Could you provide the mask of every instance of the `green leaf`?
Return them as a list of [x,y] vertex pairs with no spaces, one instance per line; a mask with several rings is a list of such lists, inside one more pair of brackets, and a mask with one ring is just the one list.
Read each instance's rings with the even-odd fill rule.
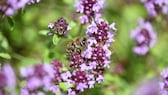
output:
[[7,59],[11,59],[11,56],[7,53],[0,53],[0,57]]
[[67,91],[68,89],[69,88],[75,86],[72,84],[67,85],[65,82],[61,82],[60,81],[59,86],[63,91]]
[[9,24],[11,25],[9,26],[14,26],[14,22],[12,18],[10,17],[7,18]]
[[54,35],[53,38],[53,44],[56,45],[57,45],[60,39],[57,35]]
[[41,30],[40,29],[39,34],[44,35],[48,35],[46,34],[50,31],[46,30]]

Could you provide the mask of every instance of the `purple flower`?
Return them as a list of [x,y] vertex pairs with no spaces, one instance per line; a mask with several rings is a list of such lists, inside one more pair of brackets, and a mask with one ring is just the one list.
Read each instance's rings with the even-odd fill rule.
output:
[[101,83],[104,79],[103,75],[105,68],[109,68],[111,63],[110,58],[112,53],[111,52],[109,49],[109,48],[114,41],[114,35],[113,31],[116,31],[115,24],[116,23],[108,24],[108,22],[100,18],[95,21],[96,22],[92,21],[92,22],[87,28],[86,33],[88,38],[87,43],[87,48],[82,52],[82,56],[84,60],[83,64],[81,66],[80,70],[82,70],[90,73],[87,74],[91,74],[93,78],[88,80],[88,86],[89,88],[93,88],[95,83]]
[[32,4],[41,2],[41,0],[29,0],[28,4]]
[[153,30],[152,25],[149,23],[151,22],[145,21],[141,19],[139,22],[139,26],[137,28],[131,32],[131,38],[136,40],[137,45],[133,48],[133,50],[136,54],[141,55],[145,55],[149,50],[149,48],[153,47],[155,45],[156,41],[156,34]]
[[49,23],[48,27],[52,29],[53,27],[54,29],[54,24],[53,23]]
[[168,69],[166,69],[162,71],[160,75],[161,75],[162,81],[160,83],[160,88],[161,92],[160,90],[160,95],[167,95],[168,93],[168,88],[167,90],[168,86]]
[[168,14],[168,1],[166,0],[141,0],[142,4],[143,2],[147,10],[147,12],[148,12],[150,16],[155,17],[156,17],[158,13]]
[[97,68],[97,63],[94,61],[93,61],[89,63],[89,69],[92,70]]
[[[95,83],[101,83],[104,79],[103,75],[105,70],[105,68],[109,68],[111,63],[110,58],[112,53],[109,49],[109,48],[114,41],[114,34],[113,32],[117,30],[115,27],[115,23],[110,24],[106,21],[102,19],[101,18],[101,14],[100,14],[104,5],[104,1],[102,0],[76,0],[76,4],[75,5],[77,8],[77,12],[84,14],[81,17],[80,15],[81,23],[84,24],[88,22],[91,24],[87,27],[86,33],[87,35],[87,43],[85,47],[81,47],[81,52],[77,54],[72,49],[72,55],[69,59],[70,63],[69,70],[65,71],[62,71],[63,65],[59,61],[55,60],[52,62],[54,73],[54,77],[52,81],[56,84],[52,85],[50,89],[54,91],[56,89],[57,90],[59,82],[63,82],[67,84],[68,91],[68,95],[77,95],[82,92],[86,89],[89,88],[94,88]],[[53,34],[57,34],[59,32],[63,32],[67,31],[67,25],[66,21],[62,19],[64,18],[60,18],[58,22],[58,20],[54,23],[50,23],[48,26],[51,30]],[[75,48],[79,48],[78,46],[76,47],[72,47]],[[56,87],[53,86],[57,85],[56,86]]]
[[82,56],[89,59],[90,58],[91,58],[92,51],[91,53],[92,48],[90,47],[88,47],[84,52],[83,50]]
[[7,80],[7,84],[9,88],[14,89],[16,85],[16,79],[15,74],[12,68],[9,64],[5,64],[3,67],[3,71],[6,76]]
[[87,70],[85,71],[89,70],[89,66],[86,65],[86,63],[84,63],[80,65],[81,72],[82,71],[84,71]]
[[88,82],[89,88],[94,88],[94,84],[97,83],[93,80]]
[[15,12],[21,8],[24,8],[25,6],[29,1],[30,0],[7,0],[3,1],[0,5],[0,13],[1,11],[4,15],[9,16],[13,15]]
[[37,95],[45,95],[45,93],[41,92],[37,92]]
[[33,75],[34,72],[34,68],[31,67],[23,68],[24,67],[20,68],[20,71],[21,77],[25,77],[23,78]]
[[101,75],[99,75],[96,79],[97,82],[100,83],[104,80],[104,77]]
[[143,81],[144,82],[140,83],[140,86],[139,84],[133,95],[160,95],[159,92],[159,86],[158,82],[159,82],[158,78],[152,78],[154,79],[150,79]]
[[95,22],[97,23],[93,22],[87,27],[87,29],[86,33],[89,38],[95,38],[95,40],[99,43],[106,43],[106,42],[111,44],[114,40],[113,39],[113,35],[112,31],[115,31],[116,30],[115,25],[113,22],[110,26],[108,23],[108,22],[102,19],[100,19],[97,21]]
[[56,22],[52,23],[49,23],[48,27],[49,27],[51,31],[50,30],[49,35],[58,34],[56,35],[62,36],[66,36],[67,32],[67,31],[71,29],[69,25],[68,27],[67,21],[63,18],[62,17],[58,19],[57,18]]
[[59,86],[57,85],[52,86],[50,87],[50,91],[52,91],[54,93],[60,91]]
[[98,13],[101,11],[104,6],[104,0],[100,0],[98,1],[93,5],[93,9],[92,10]]
[[69,88],[68,95],[73,95],[74,94],[75,95],[79,93],[84,91],[84,89],[88,88],[88,76],[86,72],[84,71],[78,70],[74,70],[76,71],[73,71],[72,75],[70,79],[71,79],[71,83],[74,84],[74,87],[70,89]]
[[85,91],[83,90],[89,87],[88,86],[87,83],[79,83],[76,88],[78,90],[81,92]]
[[31,94],[27,88],[22,88],[20,92],[20,95],[47,95],[43,92],[39,91],[31,92]]
[[68,89],[68,95],[77,95],[75,91],[76,90],[71,89]]
[[[0,70],[0,83],[1,81],[0,86],[0,94],[2,95],[6,95],[8,93],[11,95],[16,95],[15,89],[16,85],[16,77],[12,67],[8,64],[5,64]],[[4,89],[7,88],[9,88],[9,91],[8,92]]]
[[33,77],[29,78],[26,82],[26,85],[28,89],[32,90],[40,88],[43,84],[41,79],[37,77]]
[[148,46],[144,45],[146,46],[137,46],[133,48],[133,50],[136,54],[143,55],[147,54],[148,50],[149,52]]
[[84,63],[84,60],[82,56],[80,55],[82,54],[74,54],[73,56],[72,54],[71,60],[70,58],[71,62],[71,63],[70,67],[77,68],[79,68],[82,63]]
[[65,81],[66,81],[72,76],[70,72],[68,71],[66,72],[61,74],[62,79]]
[[56,82],[57,83],[62,81],[61,74],[62,74],[62,70],[60,69],[62,69],[64,65],[60,62],[56,60],[53,60],[51,64],[52,64],[54,72],[54,80],[53,78],[54,82]]
[[22,87],[20,94],[23,95],[29,95],[29,91],[27,89],[23,88]]
[[81,24],[84,24],[89,22],[89,18],[85,15],[81,16],[79,18],[81,22]]
[[100,17],[100,14],[104,6],[104,0],[76,0],[75,7],[77,8],[77,12],[84,14],[84,16],[81,16],[80,19],[82,24],[89,22],[92,18],[97,18],[99,14]]
[[0,78],[1,84],[0,85],[0,89],[2,89],[7,85],[7,81],[5,80],[7,80],[6,75],[2,72],[0,72]]
[[44,93],[40,91],[40,92],[36,92],[36,90],[38,91],[39,88],[42,88],[44,92],[45,91],[49,91],[51,86],[53,85],[54,74],[54,70],[52,66],[53,65],[45,64],[35,64],[37,65],[26,67],[28,68],[21,68],[21,77],[23,77],[26,81],[26,85],[25,83],[24,89],[21,90],[21,93],[30,93],[27,95],[35,93],[33,94],[37,95],[44,95]]
[[164,14],[168,14],[168,1],[166,0],[155,0],[155,4],[157,4],[162,10],[163,15]]
[[[91,53],[90,52],[90,57],[89,58],[86,56],[84,56],[88,63],[88,66],[89,70],[95,70],[93,71],[98,73],[99,74],[103,74],[101,73],[105,70],[102,68],[107,67],[109,67],[110,63],[109,56],[112,54],[109,55],[106,49],[108,48],[105,49],[99,46],[94,46],[96,47],[91,47],[90,51]],[[110,52],[109,49],[108,51]]]

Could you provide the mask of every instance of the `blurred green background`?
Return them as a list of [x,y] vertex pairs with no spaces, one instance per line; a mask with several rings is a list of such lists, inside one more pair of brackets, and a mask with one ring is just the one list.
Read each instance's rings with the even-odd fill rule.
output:
[[[81,27],[80,22],[78,18],[80,15],[75,12],[76,10],[74,6],[74,0],[42,0],[42,2],[40,3],[26,6],[24,9],[18,11],[15,15],[8,17],[1,17],[0,22],[0,63],[1,65],[7,62],[11,63],[15,69],[18,76],[19,74],[19,67],[24,66],[28,66],[32,64],[43,63],[50,63],[54,58],[59,60],[68,66],[69,62],[65,55],[66,44],[74,37],[79,36],[85,36],[86,25]],[[111,23],[116,22],[117,31],[115,35],[115,41],[113,45],[112,43],[111,49],[113,53],[111,57],[112,61],[111,68],[106,70],[105,77],[105,81],[101,85],[97,85],[96,88],[88,90],[82,94],[85,95],[131,95],[135,91],[137,86],[143,79],[152,78],[159,75],[160,71],[166,67],[168,63],[168,20],[164,20],[168,18],[167,16],[159,15],[151,21],[154,29],[157,33],[157,42],[153,49],[152,47],[148,54],[144,56],[139,56],[133,53],[132,49],[135,44],[133,40],[130,39],[130,31],[136,28],[137,24],[138,18],[150,18],[143,4],[138,0],[105,0],[105,8],[103,12],[103,17]],[[72,28],[68,33],[69,38],[61,38],[57,44],[55,41],[55,39],[47,35],[47,32],[49,32],[48,25],[51,22],[53,22],[60,17],[64,17]]]

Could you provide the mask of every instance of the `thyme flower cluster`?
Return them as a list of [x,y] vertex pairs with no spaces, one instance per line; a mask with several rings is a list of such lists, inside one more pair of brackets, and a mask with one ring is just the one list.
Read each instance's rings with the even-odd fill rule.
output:
[[168,88],[167,90],[168,86],[168,69],[166,69],[162,71],[160,75],[161,75],[161,79],[162,79],[160,83],[160,95],[168,95]]
[[[103,82],[104,78],[103,73],[104,75],[105,68],[109,68],[111,63],[110,58],[112,53],[110,49],[109,48],[114,41],[114,31],[116,31],[115,24],[115,23],[110,24],[105,20],[101,18],[103,6],[104,6],[104,1],[102,0],[77,0],[75,5],[77,9],[77,12],[82,14],[83,15],[78,18],[81,20],[81,24],[86,24],[88,25],[86,31],[86,39],[87,39],[86,43],[86,47],[81,52],[77,53],[72,53],[72,54],[69,60],[70,60],[69,70],[65,71],[62,71],[61,68],[63,68],[63,64],[57,61],[54,67],[55,75],[54,79],[52,80],[55,80],[54,84],[56,85],[51,88],[54,89],[56,86],[56,90],[51,90],[54,91],[60,91],[59,85],[59,82],[63,82],[67,85],[68,89],[68,95],[77,95],[82,92],[89,88],[94,88],[95,84]],[[48,32],[54,34],[59,35],[58,33],[62,32],[62,35],[66,34],[67,30],[68,30],[68,26],[67,22],[63,18],[59,18],[56,22],[52,23],[51,22],[48,26],[52,32]],[[75,48],[75,46],[72,47]]]
[[166,0],[141,0],[142,4],[143,2],[147,10],[147,12],[148,12],[150,16],[155,17],[159,14],[157,13],[162,13],[167,15],[168,13],[168,1]]
[[138,54],[139,55],[144,55],[148,53],[149,49],[150,48],[154,46],[156,42],[156,36],[157,36],[152,27],[151,23],[148,21],[146,21],[142,19],[140,19],[139,22],[139,26],[134,30],[132,30],[131,34],[131,38],[136,40],[136,45],[133,49],[134,53]]
[[16,95],[16,91],[15,93],[16,87],[16,78],[15,73],[12,67],[10,66],[12,65],[6,64],[1,68],[0,69],[0,95]]
[[[21,68],[20,73],[21,71],[21,76],[25,81],[25,85],[21,90],[21,95],[44,95],[45,91],[49,91],[51,86],[52,86],[52,80],[54,77],[54,75],[53,70],[51,65],[47,64],[37,64],[37,65]],[[38,89],[43,89],[43,91],[38,91]]]
[[80,16],[80,19],[82,24],[90,22],[91,20],[99,18],[101,15],[102,9],[103,11],[104,4],[104,0],[76,0],[75,7],[76,5],[77,10],[75,10],[79,13],[83,14],[84,15]]
[[37,2],[38,3],[42,0],[3,0],[1,1],[0,2],[0,13],[5,14],[3,15],[10,16],[14,14],[14,13],[20,9],[25,7],[27,4],[32,4]]
[[61,36],[66,36],[67,35],[67,31],[71,29],[70,25],[69,27],[67,21],[65,19],[61,17],[62,18],[57,19],[54,23],[50,23],[48,26],[51,31],[47,34],[50,35],[54,35],[55,34]]

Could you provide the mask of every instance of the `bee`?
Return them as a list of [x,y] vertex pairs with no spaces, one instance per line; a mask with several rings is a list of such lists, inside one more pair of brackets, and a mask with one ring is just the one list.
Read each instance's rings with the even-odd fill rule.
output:
[[85,48],[87,44],[87,39],[84,37],[77,37],[75,38],[67,44],[66,54],[68,58],[69,56],[69,58],[75,54],[81,54],[82,50],[82,48]]
[[76,37],[76,39],[75,37],[73,41],[75,45],[75,46],[79,48],[86,47],[87,45],[87,41],[86,37]]
[[77,47],[75,43],[74,44],[72,40],[71,42],[69,42],[67,46],[66,53],[67,57],[69,58],[75,54],[80,54],[81,53],[81,49]]

